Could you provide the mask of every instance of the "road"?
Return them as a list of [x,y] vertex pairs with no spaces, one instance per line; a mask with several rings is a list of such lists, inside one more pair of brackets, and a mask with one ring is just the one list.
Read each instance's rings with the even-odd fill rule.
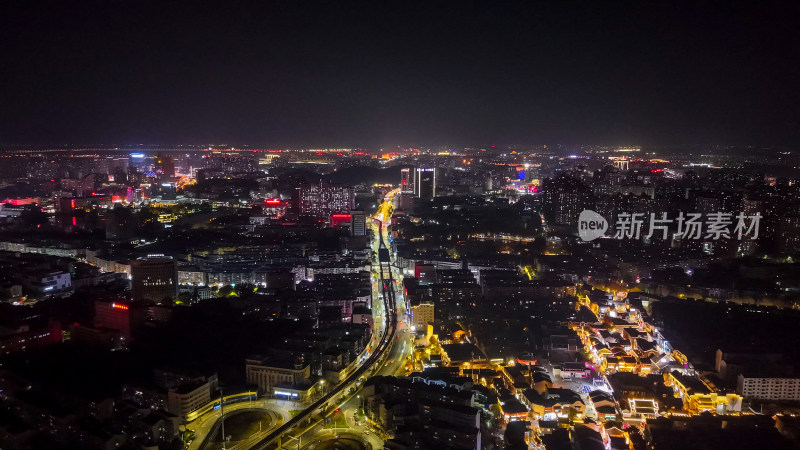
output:
[[[340,414],[344,411],[358,406],[348,402],[359,401],[358,391],[363,380],[385,369],[394,373],[405,361],[404,351],[410,353],[410,346],[405,328],[407,324],[405,317],[405,310],[397,311],[398,306],[402,309],[404,301],[398,302],[396,296],[398,288],[395,284],[394,270],[391,266],[391,261],[380,261],[378,257],[382,249],[389,249],[388,231],[384,221],[391,217],[396,189],[388,193],[375,216],[369,222],[376,240],[373,248],[378,250],[375,254],[374,267],[378,267],[377,282],[373,284],[373,312],[377,314],[376,326],[380,327],[380,341],[363,365],[358,368],[344,381],[327,393],[305,410],[271,432],[258,442],[248,447],[259,449],[280,448],[282,442],[286,444],[290,440],[299,446],[305,435],[308,439],[322,431],[322,418],[334,414]],[[354,429],[354,432],[363,432],[363,436],[371,436],[366,430]],[[372,442],[373,448],[382,448],[382,443]],[[395,338],[397,331],[403,338]]]
[[[197,438],[192,441],[187,449],[191,450],[208,448],[209,443],[209,439],[221,425],[220,419],[222,414],[219,409],[205,415],[188,425],[187,429],[194,431]],[[259,400],[257,401],[236,403],[224,406],[224,413],[226,417],[238,412],[256,409],[266,412],[271,417],[271,422],[268,428],[262,432],[265,433],[277,427],[284,422],[287,418],[269,407],[267,400]]]
[[[381,430],[363,419],[358,422],[355,418],[356,411],[360,408],[360,404],[364,399],[359,388],[344,401],[338,404],[339,414],[343,414],[347,421],[348,428],[324,428],[325,423],[321,421],[312,425],[293,438],[284,440],[284,446],[288,448],[313,448],[319,443],[330,437],[333,432],[343,437],[345,432],[350,436],[354,435],[358,436],[373,449],[383,449],[383,440],[390,437],[382,434]],[[390,287],[394,292],[397,315],[397,337],[393,339],[386,358],[374,375],[390,376],[405,375],[405,367],[408,357],[412,352],[413,341],[404,301],[402,295],[402,284],[396,285],[391,282]],[[391,214],[391,205],[396,191],[392,191],[388,196],[374,217],[382,224],[387,223],[380,219],[388,219]],[[374,232],[376,239],[379,235],[384,243],[388,243],[388,234],[387,227],[376,224]],[[401,275],[392,267],[387,268],[385,263],[381,270],[391,269],[393,273],[388,278],[402,280]],[[374,248],[378,248],[380,244],[376,241]]]

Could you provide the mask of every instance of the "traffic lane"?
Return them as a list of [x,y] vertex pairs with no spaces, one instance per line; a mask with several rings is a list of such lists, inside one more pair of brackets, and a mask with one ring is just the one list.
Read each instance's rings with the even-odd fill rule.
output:
[[[195,432],[195,436],[188,449],[193,450],[198,448],[209,432],[216,424],[219,420],[221,416],[220,410],[215,410],[205,414],[196,420],[186,426],[187,430]],[[265,410],[273,418],[273,422],[268,429],[274,428],[284,421],[282,420],[276,420],[276,417],[283,417],[268,407],[264,400],[255,402],[245,402],[237,403],[225,406],[225,413],[233,412],[242,409],[246,409],[257,408]]]
[[[315,423],[313,426],[305,430],[300,436],[303,441],[311,440],[315,439],[318,434],[323,433],[330,430],[324,428],[324,418],[323,421]],[[356,400],[356,396],[350,398],[343,403],[338,408],[342,413],[346,410],[355,408],[357,405]],[[342,428],[343,431],[347,429]]]
[[[340,405],[339,408],[341,409],[342,405],[346,405],[350,402],[353,402],[359,390],[355,390],[354,392],[350,393],[346,391],[342,392],[342,397],[334,396],[331,400]],[[300,434],[301,437],[308,437],[312,433],[316,433],[320,424],[314,424],[314,425],[302,431]],[[397,340],[393,340],[389,347],[390,354],[392,349],[397,347]],[[344,399],[337,402],[336,399]]]
[[[271,421],[269,425],[259,433],[267,433],[284,423],[284,419],[283,415],[275,411],[258,406],[245,406],[245,404],[235,404],[225,408],[225,416],[230,419],[231,414],[241,410],[250,410],[255,409],[263,411],[270,417]],[[190,444],[189,449],[206,448],[210,447],[210,442],[205,442],[209,434],[219,428],[220,422],[220,415],[208,419],[204,425],[202,437],[195,431],[195,437]],[[255,439],[252,437],[245,440]]]
[[379,441],[377,444],[369,439],[370,436],[366,436],[358,433],[354,433],[348,430],[335,431],[327,430],[318,436],[315,436],[313,440],[306,445],[301,446],[304,449],[314,449],[321,444],[326,441],[337,439],[349,439],[356,440],[364,444],[368,450],[381,449],[383,448],[383,442]]

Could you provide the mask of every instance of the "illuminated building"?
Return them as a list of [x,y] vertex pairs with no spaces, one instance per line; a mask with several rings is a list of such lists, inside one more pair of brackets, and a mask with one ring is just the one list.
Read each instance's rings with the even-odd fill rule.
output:
[[727,394],[719,393],[714,389],[696,377],[684,375],[676,371],[664,374],[665,385],[672,387],[676,397],[682,398],[685,410],[694,413],[699,413],[707,411],[722,414],[741,411],[742,401],[742,396],[732,393]]
[[154,170],[157,174],[161,175],[163,179],[170,179],[175,177],[175,167],[174,158],[168,155],[158,154],[154,160]]
[[435,308],[433,303],[422,303],[421,304],[415,305],[411,307],[411,323],[413,328],[417,330],[426,330],[428,325],[434,323],[434,312]]
[[362,236],[366,235],[366,215],[364,211],[358,210],[354,210],[350,212],[351,223],[350,223],[352,236]]
[[277,219],[285,215],[287,211],[288,207],[288,202],[283,201],[279,198],[269,198],[264,201],[264,205],[262,211],[264,217],[271,219]]
[[95,311],[94,324],[96,328],[103,328],[117,330],[123,339],[130,341],[138,328],[144,324],[146,317],[146,308],[139,307],[126,302],[116,301],[111,302],[95,300]]
[[207,285],[206,273],[195,266],[184,266],[178,269],[178,282],[180,285],[203,286]]
[[423,199],[430,199],[436,197],[436,168],[415,168],[414,192],[416,197]]
[[333,214],[346,214],[353,210],[355,203],[355,196],[353,188],[344,186],[339,186],[328,183],[321,182],[317,184],[312,184],[296,188],[294,196],[295,204],[300,215],[311,216],[321,218],[326,218]]
[[629,160],[624,158],[614,159],[614,165],[620,170],[625,170],[625,171],[629,170]]
[[427,264],[417,263],[414,267],[414,278],[418,279],[420,285],[433,284],[436,280],[436,267],[432,264]]
[[57,271],[43,275],[39,274],[31,274],[24,278],[23,285],[28,289],[38,295],[50,295],[63,292],[69,290],[72,286],[70,273]]
[[556,178],[545,180],[542,187],[544,198],[545,209],[551,216],[555,224],[562,225],[577,225],[578,216],[582,211],[590,206],[589,200],[591,196],[591,191],[585,184],[578,179],[570,176],[560,176]]
[[165,300],[172,300],[177,296],[178,290],[178,280],[177,265],[176,261],[169,257],[161,256],[149,256],[151,257],[141,258],[131,262],[132,290],[132,297],[133,301],[151,301],[159,303]]
[[526,420],[528,416],[529,412],[527,407],[514,397],[513,397],[500,404],[500,409],[504,419],[508,422],[522,420]]
[[171,413],[186,421],[191,413],[199,409],[211,401],[211,391],[215,384],[210,380],[200,380],[184,383],[176,387],[169,389],[167,395],[167,410]]
[[758,377],[747,376],[740,374],[737,380],[737,385],[736,392],[745,398],[752,399],[780,401],[800,401],[800,378],[762,376]]
[[333,228],[339,227],[345,225],[350,225],[351,219],[351,214],[332,214],[330,217],[330,223]]
[[111,197],[100,195],[92,195],[94,196],[80,197],[63,197],[56,199],[58,200],[55,204],[56,211],[65,213],[72,212],[76,210],[83,210],[87,211],[96,209],[99,207],[104,208],[109,206],[111,201]]
[[522,393],[521,397],[523,404],[530,408],[532,414],[536,417],[543,418],[551,414],[555,417],[568,417],[571,410],[574,411],[577,417],[582,417],[585,411],[585,404],[579,395],[570,389],[560,388],[548,388],[542,394],[533,389],[527,389]]
[[401,172],[400,193],[412,193],[414,189],[413,182],[411,175],[411,168],[401,168]]
[[62,331],[61,326],[58,322],[52,321],[45,327],[37,327],[33,328],[28,325],[24,325],[14,329],[7,329],[0,333],[0,356],[21,351],[35,350],[51,344],[62,342]]
[[297,400],[302,395],[297,392],[311,385],[311,379],[310,364],[300,358],[296,358],[295,361],[267,359],[259,357],[245,359],[247,384],[257,385],[260,393]]

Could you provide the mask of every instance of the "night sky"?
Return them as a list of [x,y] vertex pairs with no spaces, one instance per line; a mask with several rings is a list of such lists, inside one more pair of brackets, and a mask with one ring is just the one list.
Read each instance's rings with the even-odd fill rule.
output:
[[5,0],[0,4],[0,144],[247,143],[260,146],[392,146],[518,144],[752,144],[797,146],[800,139],[800,2],[731,1],[709,2],[600,1],[584,2],[487,2],[285,1],[221,2],[211,8],[203,2],[69,1]]

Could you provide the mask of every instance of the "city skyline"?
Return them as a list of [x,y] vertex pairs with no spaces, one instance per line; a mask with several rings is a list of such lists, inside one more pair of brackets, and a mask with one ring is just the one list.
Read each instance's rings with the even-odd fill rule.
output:
[[194,2],[182,0],[34,0],[0,2],[0,281],[0,450],[442,450],[800,450],[800,181],[800,2],[614,2],[285,0]]
[[800,67],[792,51],[798,45],[797,5],[789,2],[736,3],[722,6],[695,4],[646,5],[634,2],[565,5],[510,2],[501,7],[478,2],[390,3],[380,6],[345,0],[337,3],[267,2],[213,7],[197,11],[183,3],[140,2],[132,3],[8,2],[0,9],[0,33],[10,64],[4,64],[0,121],[0,144],[186,142],[221,141],[295,147],[374,147],[561,142],[568,144],[600,142],[612,145],[738,144],[795,146],[799,143],[797,78]]

